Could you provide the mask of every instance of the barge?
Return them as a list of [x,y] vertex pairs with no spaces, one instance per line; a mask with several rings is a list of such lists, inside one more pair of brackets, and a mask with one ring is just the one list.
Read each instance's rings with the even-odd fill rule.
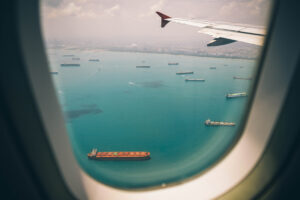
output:
[[232,122],[222,122],[212,121],[209,119],[208,118],[205,122],[205,125],[208,126],[235,126],[236,124]]
[[98,152],[97,149],[92,149],[92,151],[91,152],[87,154],[88,158],[94,160],[104,160],[102,161],[109,160],[146,160],[150,159],[150,152],[139,152],[141,151],[133,152],[134,151],[128,152]]
[[177,62],[173,62],[175,63],[168,63],[168,65],[179,65],[179,63]]
[[136,68],[150,68],[150,66],[146,65],[142,65],[140,66],[136,66]]
[[188,78],[184,80],[188,82],[190,81],[195,82],[204,82],[206,80],[204,79],[191,79]]
[[89,59],[90,62],[100,62],[100,60],[98,59]]
[[79,67],[81,65],[79,64],[61,64],[61,67]]
[[190,71],[186,71],[188,72],[177,72],[176,75],[181,75],[190,74],[194,74],[194,72]]
[[244,77],[240,77],[234,76],[233,79],[247,80],[252,80],[252,78],[250,77],[246,78]]

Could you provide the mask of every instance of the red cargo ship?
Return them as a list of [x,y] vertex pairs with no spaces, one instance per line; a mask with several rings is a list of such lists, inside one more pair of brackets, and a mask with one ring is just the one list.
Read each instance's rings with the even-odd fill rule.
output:
[[94,149],[89,153],[87,155],[89,159],[100,160],[146,160],[150,159],[150,152],[97,152],[97,149]]

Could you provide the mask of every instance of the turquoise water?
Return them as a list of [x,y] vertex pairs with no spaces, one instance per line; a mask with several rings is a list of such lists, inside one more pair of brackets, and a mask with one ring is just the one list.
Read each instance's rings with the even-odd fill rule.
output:
[[[255,70],[255,61],[249,60],[214,58],[158,54],[101,51],[59,50],[49,50],[49,57],[51,68],[58,71],[59,75],[52,75],[57,89],[57,93],[66,117],[66,124],[75,155],[82,168],[91,176],[104,183],[115,187],[126,188],[138,188],[154,186],[176,182],[200,173],[220,159],[231,146],[238,136],[238,131],[248,98],[226,99],[225,94],[232,92],[248,92],[252,81],[242,80],[234,80],[232,76],[252,77]],[[100,151],[151,151],[151,159],[146,161],[99,161],[89,160],[86,155],[92,148],[96,148]],[[203,122],[209,118],[215,121],[223,121],[234,122],[238,125],[234,127],[206,127]],[[80,63],[81,67],[60,67],[60,63]],[[185,82],[184,78],[204,78],[206,82]],[[175,74],[179,71],[194,71],[193,75],[180,76]],[[72,62],[71,57],[63,57],[64,54],[73,54],[81,60]],[[150,69],[137,69],[136,65],[151,65]],[[167,62],[179,62],[179,66],[168,66]],[[101,62],[88,62],[92,58],[99,58]],[[218,68],[213,71],[212,66]]]

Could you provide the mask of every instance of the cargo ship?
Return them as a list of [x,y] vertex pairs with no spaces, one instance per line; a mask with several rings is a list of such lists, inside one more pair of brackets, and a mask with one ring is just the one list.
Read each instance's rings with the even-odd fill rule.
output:
[[234,76],[233,79],[247,80],[252,80],[252,78],[248,77],[250,78],[240,77]]
[[242,97],[246,97],[247,96],[246,92],[243,92],[239,93],[234,93],[228,94],[227,93],[226,98],[233,98]]
[[177,62],[173,63],[168,63],[168,65],[179,65],[179,63]]
[[139,65],[141,66],[136,66],[136,68],[150,68],[150,66],[146,65]]
[[89,61],[94,62],[99,62],[101,60],[97,59],[89,59]]
[[189,82],[187,81],[200,82],[204,82],[206,80],[204,79],[191,79],[188,78],[184,80],[186,81]]
[[79,67],[81,65],[79,64],[61,64],[61,67]]
[[216,67],[210,67],[210,69],[216,69]]
[[177,72],[176,75],[181,75],[190,74],[194,74],[194,72],[190,71],[186,71],[188,72]]
[[208,126],[235,126],[236,124],[232,122],[222,122],[212,121],[209,119],[208,118],[205,122],[205,125]]
[[93,150],[89,153],[87,155],[89,159],[98,160],[146,160],[150,159],[150,152],[111,152],[98,152],[97,149],[91,149]]

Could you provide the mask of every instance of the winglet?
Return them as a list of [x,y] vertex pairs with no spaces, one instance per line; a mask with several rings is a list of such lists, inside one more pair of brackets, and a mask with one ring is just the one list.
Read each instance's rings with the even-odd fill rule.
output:
[[167,19],[172,18],[160,12],[156,12],[161,18],[161,26],[162,28],[166,26],[170,21],[166,20]]

